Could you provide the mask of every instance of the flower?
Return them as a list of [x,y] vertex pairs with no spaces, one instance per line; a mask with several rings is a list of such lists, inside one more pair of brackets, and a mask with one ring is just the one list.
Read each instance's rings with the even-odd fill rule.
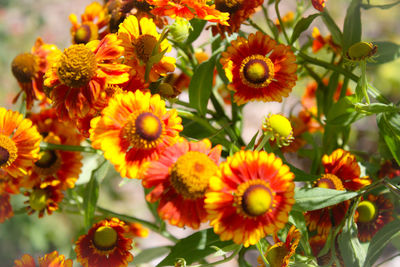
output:
[[38,214],[38,217],[41,218],[44,216],[45,212],[50,216],[54,211],[58,209],[58,205],[62,200],[64,196],[61,190],[60,185],[51,181],[48,181],[42,185],[40,181],[33,185],[32,189],[24,192],[24,195],[30,198],[24,202],[27,206],[26,208],[29,215],[34,214],[37,210]]
[[3,190],[1,190],[0,193],[0,223],[2,223],[7,219],[11,218],[14,215],[12,207],[10,201],[10,196],[7,192],[3,192]]
[[128,266],[128,263],[133,260],[133,255],[128,251],[132,249],[132,240],[124,236],[127,231],[125,223],[116,218],[112,218],[103,220],[93,225],[89,230],[87,234],[80,236],[76,243],[75,251],[77,255],[77,261],[85,267],[99,267],[106,266],[121,267]]
[[323,8],[324,10],[326,0],[311,0],[312,4],[314,8],[321,12],[323,12]]
[[39,146],[41,141],[41,137],[36,128],[37,127],[32,126],[32,122],[28,119],[24,119],[22,114],[4,108],[0,108],[0,168],[2,169],[12,176],[15,177],[23,176],[28,174],[28,170],[39,157]]
[[91,122],[90,138],[92,142],[93,147],[104,151],[104,157],[110,161],[120,173],[122,177],[137,178],[138,172],[144,162],[158,159],[160,154],[168,147],[172,145],[177,141],[179,132],[182,131],[181,118],[177,116],[177,111],[173,109],[168,111],[165,108],[165,102],[161,100],[159,95],[152,95],[149,93],[144,93],[138,90],[134,93],[130,92],[117,94],[109,101],[109,105],[102,111],[101,117],[94,118]]
[[[281,241],[276,236],[277,242],[268,248],[265,256],[268,261],[272,267],[288,267],[290,259],[294,254],[301,238],[301,234],[299,230],[293,225],[292,225],[287,235],[285,243]],[[260,256],[257,260],[259,264],[259,267],[265,266]]]
[[225,38],[225,32],[229,35],[235,32],[239,31],[241,25],[254,13],[255,13],[255,9],[263,4],[264,0],[254,0],[250,1],[240,0],[214,0],[216,10],[229,14],[229,18],[226,24],[218,24],[211,26],[212,32],[213,35],[220,34],[221,38]]
[[288,215],[294,203],[294,175],[290,170],[288,166],[283,164],[281,159],[276,157],[273,153],[269,154],[263,151],[244,151],[242,150],[227,158],[226,162],[222,162],[216,175],[212,176],[210,180],[210,189],[206,194],[205,207],[209,215],[210,225],[214,227],[214,232],[219,235],[221,240],[228,240],[232,239],[236,244],[242,244],[246,247],[256,244],[259,240],[269,234],[271,234],[284,227],[288,220]]
[[107,13],[107,9],[97,2],[93,2],[86,7],[84,12],[81,16],[81,23],[78,23],[78,17],[74,14],[69,15],[69,19],[72,24],[71,30],[72,39],[72,43],[77,44],[81,43],[85,44],[93,40],[102,39],[107,32],[104,27],[108,25],[109,17]]
[[341,46],[337,44],[333,41],[332,35],[329,35],[325,37],[322,36],[319,31],[317,27],[314,27],[312,32],[312,36],[314,39],[312,45],[312,53],[316,53],[320,50],[325,46],[326,46],[330,49],[336,54],[340,54],[341,52]]
[[130,222],[125,222],[127,226],[127,231],[125,234],[126,237],[132,238],[137,237],[146,238],[149,234],[149,230],[141,225],[140,223]]
[[155,15],[164,16],[168,16],[172,18],[181,17],[190,20],[196,17],[200,19],[206,20],[211,22],[215,22],[224,25],[229,25],[227,22],[229,15],[228,13],[222,13],[216,9],[215,5],[208,5],[206,0],[146,0],[149,4],[154,5],[154,9],[151,12]]
[[188,226],[194,229],[199,228],[201,222],[206,221],[207,214],[204,208],[204,195],[208,187],[210,177],[217,171],[221,150],[221,146],[211,147],[211,142],[207,139],[197,142],[189,142],[184,139],[174,145],[167,148],[157,161],[149,162],[142,176],[142,183],[145,188],[155,187],[145,198],[151,202],[160,201],[157,209],[160,216],[163,220],[168,220],[170,224],[180,227]]
[[387,176],[390,179],[400,176],[400,169],[397,163],[389,160],[388,160],[384,162],[383,162],[379,171],[378,176],[381,179]]
[[390,200],[385,198],[383,195],[376,196],[371,194],[369,194],[367,198],[362,200],[359,204],[356,211],[355,220],[357,224],[358,232],[358,237],[361,242],[366,242],[370,241],[375,234],[386,224],[394,219],[392,215],[393,213],[394,207]]
[[262,130],[264,131],[264,135],[271,136],[270,139],[271,141],[275,141],[279,147],[284,146],[288,146],[293,139],[293,129],[289,120],[285,117],[281,115],[277,114],[269,114],[265,119],[262,126]]
[[365,42],[359,42],[354,44],[350,47],[346,53],[346,56],[348,60],[353,62],[357,62],[370,59],[372,57],[377,53],[378,47],[375,45],[371,43]]
[[287,97],[295,83],[297,79],[296,71],[298,66],[295,63],[295,57],[289,46],[278,44],[267,35],[258,32],[255,34],[250,34],[248,38],[238,37],[237,41],[232,41],[226,52],[222,53],[221,62],[224,68],[227,77],[232,83],[227,87],[234,91],[234,101],[240,105],[252,100],[271,101],[276,101],[281,102],[283,97]]
[[17,80],[21,90],[13,100],[13,104],[17,101],[21,93],[25,91],[26,99],[26,106],[29,111],[32,107],[34,100],[39,100],[43,104],[48,101],[43,89],[43,78],[45,73],[52,63],[53,58],[62,52],[54,45],[44,43],[42,39],[38,37],[32,49],[31,53],[23,53],[16,56],[13,60],[11,65],[12,73]]
[[[70,259],[65,259],[65,255],[58,255],[58,251],[53,251],[55,252],[50,253],[38,258],[39,267],[72,267],[74,262]],[[31,255],[27,254],[25,254],[19,259],[14,261],[14,267],[35,267],[36,265],[34,259]]]
[[106,84],[120,84],[128,80],[128,73],[129,67],[123,64],[111,63],[123,55],[123,47],[120,46],[120,42],[114,34],[107,34],[101,41],[97,40],[92,41],[86,44],[75,44],[64,50],[63,54],[56,60],[52,67],[46,73],[46,77],[44,83],[50,90],[50,96],[57,111],[59,118],[64,120],[81,118],[99,111],[107,104],[107,95],[105,92]]
[[[371,183],[371,180],[367,177],[360,177],[360,168],[355,158],[355,156],[342,149],[334,150],[331,155],[323,155],[322,162],[325,169],[325,174],[315,182],[315,186],[318,187],[344,191],[348,190],[352,191],[356,191]],[[350,203],[349,201],[345,201],[338,204],[321,209],[306,212],[305,217],[306,222],[309,229],[311,231],[317,230],[319,235],[328,235],[333,225],[339,225],[345,216],[347,210],[348,210]]]
[[155,53],[159,54],[171,51],[171,46],[166,38],[160,42],[161,35],[157,32],[155,23],[150,19],[144,17],[139,20],[134,16],[128,16],[120,25],[118,33],[118,38],[122,40],[122,45],[125,49],[125,57],[127,61],[126,63],[134,69],[138,76],[145,78],[146,69],[146,65],[151,63],[152,64],[149,76],[150,83],[156,81],[160,76],[165,76],[167,72],[172,72],[175,68],[175,58],[162,56],[157,62],[153,62],[152,56],[157,45],[159,46]]

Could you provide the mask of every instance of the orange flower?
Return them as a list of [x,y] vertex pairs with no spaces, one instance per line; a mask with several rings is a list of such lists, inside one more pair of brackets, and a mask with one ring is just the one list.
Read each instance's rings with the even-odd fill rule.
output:
[[134,178],[138,178],[138,173],[143,163],[152,160],[157,160],[162,152],[177,141],[179,132],[182,131],[181,118],[177,116],[177,110],[166,111],[165,106],[165,102],[161,100],[159,95],[152,95],[149,93],[144,93],[138,90],[134,93],[130,92],[117,94],[109,101],[109,105],[102,112],[102,116],[92,119],[91,124],[90,137],[93,147],[104,151],[104,157],[110,161],[120,173],[122,177]]
[[114,34],[107,34],[101,41],[95,40],[90,42],[85,45],[81,44],[75,44],[64,50],[64,52],[55,62],[52,67],[46,73],[45,86],[50,88],[50,96],[57,111],[59,118],[64,120],[82,118],[90,114],[94,114],[103,108],[107,103],[106,84],[120,84],[128,80],[128,73],[129,67],[124,64],[111,63],[121,57],[123,53],[123,47],[120,46],[120,42]]
[[209,179],[218,169],[217,165],[219,161],[221,150],[221,145],[211,149],[211,143],[208,139],[198,142],[189,142],[184,139],[174,145],[166,149],[160,157],[158,161],[153,161],[149,163],[142,176],[142,183],[145,188],[155,187],[146,197],[148,201],[153,202],[160,201],[157,209],[160,216],[163,220],[168,220],[170,224],[180,227],[188,226],[195,229],[199,228],[201,222],[206,221],[207,214],[204,208],[204,195],[209,183]]
[[14,177],[19,177],[28,174],[28,170],[39,157],[39,146],[41,141],[41,137],[36,128],[37,127],[32,126],[32,122],[28,119],[24,119],[22,114],[8,110],[4,108],[0,108],[0,167],[9,174]]
[[229,25],[227,22],[229,15],[228,13],[222,13],[216,9],[215,5],[208,5],[206,0],[147,0],[148,3],[155,6],[155,7],[152,11],[153,14],[161,16],[168,16],[172,18],[181,17],[190,20],[196,17],[200,19],[206,20],[211,22],[215,22],[224,25]]
[[235,91],[234,97],[234,101],[240,105],[252,100],[271,101],[276,101],[281,102],[283,97],[287,97],[291,91],[297,79],[296,71],[298,66],[295,63],[295,57],[289,46],[278,44],[267,35],[258,32],[255,34],[250,34],[248,38],[238,37],[237,41],[232,41],[226,52],[222,53],[221,62],[225,70],[227,78],[232,82],[228,88]]
[[[54,252],[44,255],[46,256],[40,257],[38,258],[39,267],[72,267],[73,263],[74,262],[70,259],[65,259],[65,255],[58,255],[58,251],[54,251]],[[17,260],[14,261],[14,267],[36,267],[36,265],[34,259],[31,255],[27,254],[26,254],[21,257],[21,259]]]
[[81,43],[85,44],[93,40],[102,39],[107,32],[104,27],[108,25],[109,17],[107,13],[107,9],[97,2],[93,2],[86,7],[84,12],[81,16],[81,23],[78,23],[78,17],[74,14],[70,14],[69,19],[72,24],[71,30],[72,39],[72,43],[77,44]]
[[[300,231],[293,225],[292,225],[287,235],[285,242],[280,241],[279,238],[275,237],[276,240],[274,245],[269,247],[265,255],[266,258],[270,264],[271,267],[286,267],[289,265],[290,259],[294,254],[295,252],[301,237]],[[260,256],[257,260],[260,265],[258,266],[260,267],[266,266]]]
[[326,0],[311,0],[312,4],[314,8],[321,12],[323,12],[323,8],[324,10]]
[[400,169],[396,162],[394,162],[387,160],[389,161],[386,161],[382,164],[378,174],[378,177],[382,179],[383,178],[387,176],[387,177],[391,179],[396,177],[399,176],[400,176]]
[[40,180],[37,184],[33,185],[32,189],[24,192],[24,195],[30,199],[24,202],[27,206],[26,208],[29,215],[34,214],[37,210],[38,214],[38,218],[42,218],[47,210],[47,215],[51,215],[54,211],[58,209],[58,205],[62,200],[64,196],[59,185],[52,185],[54,184],[58,184],[53,181],[48,181],[42,184],[41,185]]
[[0,223],[2,223],[7,219],[11,218],[14,215],[12,207],[10,201],[10,195],[2,190],[0,190]]
[[229,18],[226,24],[219,24],[211,26],[213,35],[220,34],[221,38],[225,38],[225,32],[229,35],[235,32],[239,31],[241,25],[254,13],[255,13],[255,9],[263,4],[264,0],[254,0],[250,1],[240,0],[214,0],[216,10],[229,14]]
[[130,222],[125,222],[127,225],[127,229],[128,229],[125,235],[127,237],[132,238],[139,237],[144,238],[148,236],[149,234],[149,230],[141,225],[140,223]]
[[319,32],[318,28],[314,27],[313,29],[312,36],[314,39],[312,45],[312,49],[313,53],[316,53],[325,46],[326,46],[330,49],[336,54],[340,54],[341,52],[341,46],[335,43],[331,35],[329,35],[325,37],[321,36],[320,32]]
[[54,45],[47,44],[39,37],[36,41],[32,49],[31,53],[23,53],[18,55],[13,59],[12,66],[12,73],[17,80],[21,90],[13,100],[13,104],[17,101],[21,93],[25,91],[26,99],[26,106],[29,111],[32,107],[34,100],[39,100],[43,104],[49,101],[48,100],[43,90],[43,78],[45,73],[52,63],[53,58],[62,52]]
[[[360,177],[360,168],[355,158],[355,156],[342,149],[337,149],[330,155],[323,155],[322,162],[325,169],[325,174],[315,182],[315,186],[325,188],[346,191],[344,190],[356,191],[371,183],[370,179],[367,177]],[[317,231],[319,235],[328,235],[333,225],[339,225],[345,216],[347,210],[348,210],[350,203],[348,200],[335,205],[321,209],[306,212],[305,219],[310,231],[318,230]]]
[[390,200],[385,198],[383,195],[376,196],[371,194],[369,194],[366,200],[365,197],[359,204],[356,212],[355,219],[357,224],[358,232],[358,237],[361,242],[366,242],[370,241],[375,234],[386,224],[394,220],[393,213],[394,207]]
[[228,240],[232,239],[236,244],[242,244],[246,247],[256,244],[259,240],[269,234],[271,234],[284,227],[288,220],[288,215],[294,203],[294,175],[290,170],[288,166],[283,164],[281,159],[276,157],[263,151],[239,151],[220,165],[219,170],[216,175],[212,176],[210,180],[210,190],[206,194],[205,207],[209,215],[210,225],[214,227],[214,232],[220,235],[220,240]]
[[80,236],[76,243],[75,251],[77,255],[77,261],[85,267],[101,267],[105,266],[122,267],[128,266],[128,263],[133,260],[133,255],[128,251],[132,249],[132,240],[124,236],[127,231],[125,223],[115,218],[103,220],[93,225],[86,235]]

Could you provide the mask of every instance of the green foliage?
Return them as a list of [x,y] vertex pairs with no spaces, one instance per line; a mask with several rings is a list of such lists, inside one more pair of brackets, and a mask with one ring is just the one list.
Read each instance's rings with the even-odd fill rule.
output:
[[348,7],[344,23],[343,30],[343,42],[342,44],[343,48],[343,52],[346,53],[351,45],[361,41],[361,33],[362,29],[361,18],[361,14],[360,10],[361,6],[361,0],[352,0],[352,1],[349,7]]

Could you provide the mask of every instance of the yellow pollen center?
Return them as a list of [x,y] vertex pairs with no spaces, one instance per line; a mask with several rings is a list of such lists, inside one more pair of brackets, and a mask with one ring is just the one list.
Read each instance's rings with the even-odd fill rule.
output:
[[336,176],[332,174],[324,174],[323,176],[316,181],[316,186],[322,188],[340,190],[342,191],[345,190],[345,189],[341,180]]
[[153,50],[155,47],[157,43],[157,39],[153,36],[148,34],[145,34],[140,36],[135,40],[133,44],[135,48],[137,57],[146,64],[152,54]]
[[94,235],[93,242],[96,248],[100,250],[109,250],[113,249],[116,245],[118,238],[117,232],[112,227],[106,226],[101,226],[95,231]]
[[179,157],[175,164],[171,167],[170,172],[170,181],[175,190],[186,199],[197,199],[203,197],[205,192],[208,187],[210,177],[217,171],[217,166],[207,155],[197,151],[190,151],[185,154]]
[[157,116],[150,112],[146,112],[139,114],[133,114],[128,118],[127,123],[124,128],[125,133],[126,137],[133,147],[141,149],[151,149],[157,146],[161,139],[160,137],[162,136],[164,125],[161,121]]
[[284,137],[288,137],[292,132],[292,127],[290,122],[287,118],[283,116],[278,114],[274,114],[269,117],[269,123],[273,131],[280,135],[278,136]]
[[76,44],[78,45],[73,45],[66,49],[64,51],[58,63],[57,73],[60,80],[63,84],[69,87],[75,88],[79,88],[87,85],[91,79],[95,74],[97,66],[95,54],[91,51],[85,45],[81,44]]
[[31,82],[34,77],[35,77],[39,70],[39,59],[37,56],[30,53],[24,53],[16,56],[13,60],[11,65],[12,67],[12,72],[15,77],[18,81],[18,82],[25,83]]
[[98,39],[98,29],[96,25],[92,23],[89,22],[89,23],[82,24],[76,31],[74,37],[74,42],[77,44],[85,44],[92,40],[94,40]]
[[0,166],[1,168],[5,167],[9,167],[16,159],[18,155],[18,149],[15,144],[13,140],[8,137],[4,135],[0,135]]
[[242,3],[245,1],[243,0],[215,0],[216,9],[222,12],[228,12],[231,14],[232,14],[239,10],[242,5]]
[[244,192],[242,202],[242,208],[248,215],[253,216],[258,216],[263,214],[268,211],[271,207],[272,202],[272,198],[271,191],[267,188],[262,185],[252,185]]
[[47,201],[48,197],[46,191],[43,189],[36,189],[30,194],[29,203],[31,208],[37,211],[41,211],[46,208],[47,204]]
[[283,266],[284,262],[283,262],[285,258],[289,253],[288,249],[285,247],[283,243],[279,243],[282,245],[276,246],[274,245],[272,248],[268,249],[268,251],[266,257],[266,258],[270,264],[271,267],[279,267]]
[[260,88],[265,87],[271,82],[274,76],[274,65],[272,61],[267,57],[260,55],[253,55],[248,57],[243,60],[240,66],[240,70],[239,70],[241,81],[246,85],[250,87],[256,88]]
[[371,221],[376,218],[376,213],[377,213],[375,205],[369,201],[361,201],[358,206],[357,209],[358,215],[359,213],[358,220],[359,222],[366,223]]

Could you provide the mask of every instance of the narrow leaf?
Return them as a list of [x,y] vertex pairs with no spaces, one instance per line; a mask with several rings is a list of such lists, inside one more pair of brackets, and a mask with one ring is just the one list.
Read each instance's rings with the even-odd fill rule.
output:
[[377,115],[377,123],[381,134],[393,156],[399,165],[400,163],[400,114],[396,113],[382,113]]
[[359,113],[355,112],[355,107],[353,103],[357,102],[355,96],[347,96],[342,98],[336,103],[332,105],[327,115],[326,124],[333,126],[349,126],[354,122],[364,117],[366,115]]
[[377,46],[377,53],[375,57],[373,57],[373,61],[367,63],[372,64],[382,64],[393,61],[399,58],[400,56],[400,45],[392,42],[387,41],[383,41],[379,42],[380,41],[372,43]]
[[361,14],[360,9],[362,0],[352,0],[347,10],[343,28],[343,52],[346,53],[351,45],[361,41]]
[[190,19],[190,23],[193,29],[194,30],[190,31],[189,35],[186,41],[186,44],[189,45],[195,41],[200,35],[207,21],[194,18],[196,19]]
[[332,18],[326,10],[324,10],[324,12],[320,14],[322,14],[322,18],[325,24],[329,30],[332,35],[333,41],[337,44],[342,44],[343,42],[343,35],[341,31]]
[[307,16],[309,17],[302,18],[297,22],[294,28],[291,38],[290,44],[293,44],[299,37],[301,33],[308,29],[308,28],[315,18],[319,16],[321,14],[319,13],[315,14],[314,14]]
[[137,264],[136,265],[150,262],[150,261],[163,255],[169,252],[170,251],[170,247],[164,246],[160,246],[162,247],[155,247],[146,249],[142,251],[134,257],[134,258],[133,264]]

